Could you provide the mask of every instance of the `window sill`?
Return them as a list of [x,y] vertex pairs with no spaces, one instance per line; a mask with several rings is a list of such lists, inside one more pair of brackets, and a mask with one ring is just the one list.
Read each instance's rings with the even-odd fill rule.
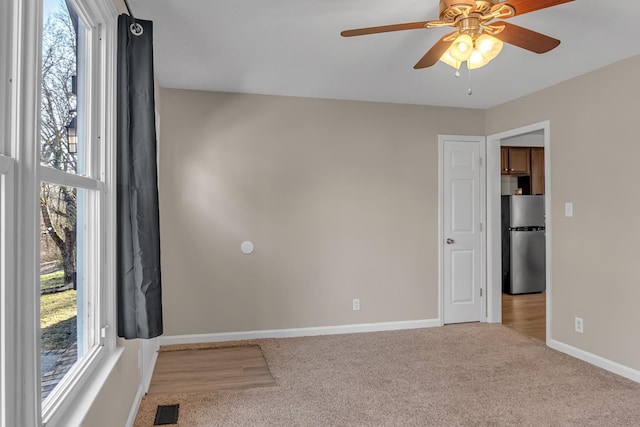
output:
[[100,391],[124,352],[124,347],[118,347],[107,353],[104,347],[100,347],[93,356],[93,360],[87,361],[85,368],[76,374],[76,378],[72,379],[67,388],[68,391],[43,408],[42,425],[46,427],[64,426],[68,427],[80,425],[96,399]]

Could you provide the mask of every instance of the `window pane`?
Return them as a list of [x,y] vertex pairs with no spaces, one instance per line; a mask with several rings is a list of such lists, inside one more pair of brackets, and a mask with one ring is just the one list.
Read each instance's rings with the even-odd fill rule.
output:
[[44,0],[42,55],[41,120],[41,164],[72,173],[84,174],[83,150],[84,146],[83,128],[85,119],[82,108],[83,104],[85,77],[82,66],[83,60],[81,53],[85,37],[84,25],[75,12],[62,0]]
[[42,399],[44,400],[83,355],[90,344],[87,339],[91,328],[85,308],[88,304],[86,296],[87,286],[84,279],[85,253],[87,246],[86,219],[88,190],[67,187],[42,182],[41,187],[40,287],[41,362],[42,368]]

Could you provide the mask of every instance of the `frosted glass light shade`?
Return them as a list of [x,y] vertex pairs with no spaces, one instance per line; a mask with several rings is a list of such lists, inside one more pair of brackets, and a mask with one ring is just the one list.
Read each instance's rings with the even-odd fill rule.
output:
[[470,56],[467,64],[469,69],[477,69],[487,64],[499,54],[503,47],[503,42],[496,38],[487,34],[481,34],[475,41],[475,46],[473,52]]
[[471,56],[473,49],[474,44],[472,37],[467,34],[462,34],[457,37],[450,47],[447,52],[451,55],[452,58],[458,61],[463,62],[467,60]]
[[440,61],[441,61],[450,66],[456,69],[459,69],[462,63],[462,62],[457,60],[451,56],[450,52],[450,48],[440,57]]

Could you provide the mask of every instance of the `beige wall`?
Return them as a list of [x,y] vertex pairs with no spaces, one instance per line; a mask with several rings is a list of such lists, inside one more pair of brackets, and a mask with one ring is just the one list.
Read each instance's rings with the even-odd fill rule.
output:
[[[553,286],[552,337],[559,341],[633,368],[640,369],[640,277],[638,273],[640,232],[640,200],[636,186],[640,179],[640,138],[638,132],[640,89],[638,78],[640,71],[640,55],[487,111],[487,135],[546,120],[551,122],[551,173],[550,186],[552,194],[552,280]],[[584,318],[584,335],[573,332],[575,316]],[[574,218],[564,218],[564,202],[574,202]]]
[[[162,89],[160,176],[164,313],[166,335],[196,334],[428,319],[438,318],[437,253],[437,134],[484,134],[484,111],[416,106]],[[243,256],[239,247],[244,240],[254,241],[255,253]],[[351,306],[353,298],[361,299],[361,311],[353,312]]]
[[[565,343],[636,369],[640,368],[640,313],[635,306],[640,297],[634,265],[634,247],[640,232],[633,226],[640,208],[632,186],[640,177],[635,161],[640,151],[634,122],[639,116],[640,86],[632,84],[640,66],[639,56],[486,111],[468,110],[456,110],[457,120],[444,108],[170,90],[163,90],[163,142],[161,148],[161,203],[166,334],[171,335],[437,318],[437,134],[485,134],[491,134],[546,120],[551,120],[551,174],[553,237],[553,338]],[[253,240],[257,251],[249,256],[239,253],[242,240]],[[584,318],[585,334],[573,333],[573,318]],[[564,218],[563,205],[569,200],[575,204],[575,217]],[[351,312],[351,298],[361,298],[362,311]]]

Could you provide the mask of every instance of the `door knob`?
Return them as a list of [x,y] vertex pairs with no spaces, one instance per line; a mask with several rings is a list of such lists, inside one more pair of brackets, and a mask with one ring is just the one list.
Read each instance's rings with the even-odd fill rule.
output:
[[446,241],[447,244],[453,244],[455,241],[453,239],[449,238],[447,238]]

